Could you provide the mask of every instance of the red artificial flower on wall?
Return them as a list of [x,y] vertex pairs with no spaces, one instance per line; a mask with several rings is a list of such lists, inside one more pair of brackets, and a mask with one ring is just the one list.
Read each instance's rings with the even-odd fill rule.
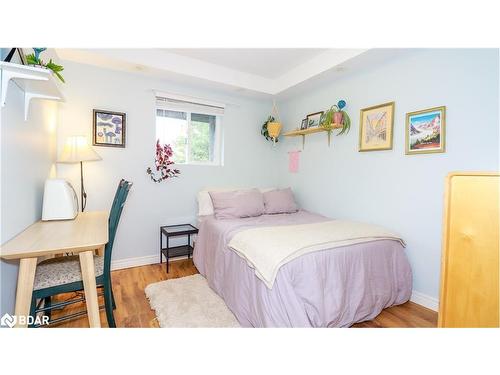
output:
[[181,172],[177,169],[171,168],[174,163],[171,159],[173,156],[173,151],[170,145],[167,144],[161,145],[158,139],[156,145],[155,168],[158,173],[159,171],[159,175],[153,172],[151,168],[148,168],[146,172],[150,175],[150,177],[153,181],[158,183],[173,177],[177,177]]

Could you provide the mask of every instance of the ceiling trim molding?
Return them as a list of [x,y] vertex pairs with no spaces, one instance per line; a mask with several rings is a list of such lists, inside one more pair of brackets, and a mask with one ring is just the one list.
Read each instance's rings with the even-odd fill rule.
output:
[[366,49],[344,49],[340,50],[328,50],[300,65],[292,69],[277,79],[275,82],[274,95],[278,94],[317,75],[322,73],[330,69],[341,66],[345,62],[362,54],[368,50]]
[[332,49],[324,52],[291,69],[275,79],[268,78],[240,71],[223,66],[159,49],[55,49],[60,59],[114,69],[137,72],[151,70],[161,77],[161,73],[175,74],[220,84],[227,86],[269,95],[277,95],[322,73],[340,66],[344,63],[368,51],[367,49]]

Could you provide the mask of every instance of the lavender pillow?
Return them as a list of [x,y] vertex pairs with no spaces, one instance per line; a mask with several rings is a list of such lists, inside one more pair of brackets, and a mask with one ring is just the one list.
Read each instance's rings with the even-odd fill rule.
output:
[[292,190],[289,188],[286,189],[274,190],[263,193],[264,198],[265,210],[266,214],[293,213],[298,211],[298,208],[295,202]]
[[263,194],[257,189],[249,189],[251,190],[233,191],[226,192],[220,191],[218,192],[214,191],[209,193],[211,197],[214,209],[214,214],[217,219],[229,219],[249,217],[259,216],[264,213],[264,203]]

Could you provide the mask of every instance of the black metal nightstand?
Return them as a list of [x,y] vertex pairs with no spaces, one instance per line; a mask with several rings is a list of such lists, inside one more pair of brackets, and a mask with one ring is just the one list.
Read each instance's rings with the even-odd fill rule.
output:
[[[162,263],[162,254],[166,259],[166,264],[167,274],[169,271],[169,259],[182,256],[188,256],[188,260],[191,256],[193,251],[193,247],[191,244],[191,236],[198,233],[198,229],[190,224],[183,224],[179,225],[160,226],[160,263]],[[187,245],[178,246],[172,247],[169,246],[169,241],[170,237],[176,237],[179,236],[188,236],[188,241]],[[167,246],[163,249],[163,236],[166,236]]]

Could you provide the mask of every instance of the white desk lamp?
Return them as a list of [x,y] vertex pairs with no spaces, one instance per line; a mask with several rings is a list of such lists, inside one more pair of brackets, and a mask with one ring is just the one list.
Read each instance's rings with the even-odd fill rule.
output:
[[88,143],[86,136],[72,136],[67,138],[65,145],[57,162],[60,163],[80,163],[81,185],[81,211],[83,212],[86,205],[87,195],[84,188],[83,171],[83,161],[97,161],[102,159],[92,148]]

